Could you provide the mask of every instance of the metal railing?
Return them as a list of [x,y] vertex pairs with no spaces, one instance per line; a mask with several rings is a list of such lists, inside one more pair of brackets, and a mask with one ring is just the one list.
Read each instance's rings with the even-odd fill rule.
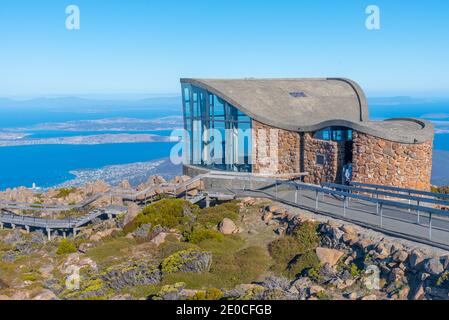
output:
[[[320,213],[330,214],[372,226],[383,231],[403,235],[413,240],[425,240],[449,247],[449,212],[428,205],[430,204],[449,205],[448,201],[439,199],[438,193],[434,199],[414,196],[359,187],[333,184],[323,184],[323,186],[312,185],[299,182],[257,177],[253,177],[246,179],[240,176],[229,176],[224,179],[232,180],[234,193],[245,195],[245,192],[252,191],[256,196],[267,197],[291,205],[297,206]],[[353,210],[353,201],[357,201],[357,218],[348,217],[348,212]],[[250,184],[256,182],[268,183],[265,187],[255,189],[249,188]],[[417,226],[427,229],[425,237],[421,229],[420,235],[415,232]],[[386,219],[395,221],[387,229],[385,225]],[[327,212],[323,212],[322,205],[332,209]],[[433,233],[436,229],[440,234],[436,240]],[[377,223],[372,223],[373,213],[377,218]],[[401,217],[394,217],[395,212],[400,213]],[[339,214],[335,214],[339,207],[342,212]],[[433,225],[436,220],[440,226]],[[304,201],[304,197],[308,197],[308,201]],[[388,198],[397,198],[397,201]],[[399,229],[398,224],[403,224]],[[396,188],[388,188],[392,191]],[[416,200],[416,204],[410,203]],[[371,219],[365,219],[368,215]],[[432,194],[422,192],[426,195]],[[282,187],[287,190],[282,191]],[[416,194],[421,193],[416,190]],[[372,220],[367,222],[364,220]],[[421,204],[428,204],[427,206]]]
[[449,200],[449,194],[439,193],[430,192],[426,191],[411,189],[395,187],[378,185],[374,184],[370,184],[355,182],[351,182],[351,185],[356,187],[360,187],[371,188],[375,190],[384,190],[404,193],[410,195],[418,195],[430,197],[432,198],[447,199]]

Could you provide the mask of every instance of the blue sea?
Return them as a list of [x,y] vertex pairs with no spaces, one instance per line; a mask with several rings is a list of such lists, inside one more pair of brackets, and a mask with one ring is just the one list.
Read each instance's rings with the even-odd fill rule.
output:
[[[34,183],[40,187],[50,187],[75,178],[69,171],[76,170],[95,169],[107,166],[150,161],[169,157],[170,150],[174,144],[166,142],[154,142],[152,143],[130,143],[95,145],[36,145],[28,146],[0,147],[0,190],[13,187],[22,186],[30,187]],[[67,112],[44,109],[32,110],[0,109],[0,131],[5,128],[24,128],[44,123],[126,117],[146,120],[170,116],[181,116],[181,106],[173,105],[168,107],[136,109],[130,110],[125,107],[121,110],[94,112],[79,110]],[[436,115],[440,121],[444,114],[448,114],[445,121],[449,121],[449,103],[443,102],[433,103],[402,103],[391,105],[377,104],[373,101],[370,105],[370,117],[376,119],[395,117],[420,117],[431,114]],[[122,131],[63,131],[57,130],[35,131],[30,130],[31,138],[41,138],[64,137],[111,133],[125,133]],[[435,149],[449,152],[449,133],[436,134],[435,143]],[[155,131],[150,130],[138,132],[170,136],[171,130]]]
[[[21,186],[31,187],[34,183],[39,187],[45,188],[57,185],[76,177],[69,171],[101,168],[107,166],[152,161],[167,158],[174,143],[162,142],[153,142],[149,143],[125,143],[94,145],[39,145],[0,147],[0,190]],[[0,110],[0,129],[27,128],[44,123],[59,123],[82,120],[93,120],[115,118],[131,118],[147,120],[180,115],[180,109],[176,106],[170,106],[161,108],[138,110],[128,110],[125,106],[122,111],[83,112],[82,109],[75,112],[57,112],[45,109],[34,110],[30,109],[24,110]],[[144,133],[166,136],[171,135],[171,130],[125,131],[72,131],[50,130],[25,130],[29,138],[48,138],[95,135],[103,134]]]

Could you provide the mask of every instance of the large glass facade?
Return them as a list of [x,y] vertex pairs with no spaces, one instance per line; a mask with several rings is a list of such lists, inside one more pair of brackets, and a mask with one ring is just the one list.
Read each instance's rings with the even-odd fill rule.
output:
[[249,117],[233,106],[216,95],[204,89],[188,84],[183,84],[182,88],[183,98],[184,123],[185,129],[188,134],[187,140],[190,157],[190,164],[197,165],[213,169],[244,172],[251,172],[251,153],[252,149],[251,120]]

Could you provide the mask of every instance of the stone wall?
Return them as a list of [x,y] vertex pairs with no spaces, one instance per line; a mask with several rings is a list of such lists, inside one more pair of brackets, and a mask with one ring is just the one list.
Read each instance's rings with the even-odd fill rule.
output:
[[274,174],[296,174],[300,172],[300,140],[299,133],[271,127],[253,120],[252,124],[253,130],[253,173]]
[[431,141],[419,144],[404,144],[388,141],[361,133],[354,132],[353,165],[353,180],[359,182],[425,190],[430,190],[430,182],[432,167],[432,154],[433,142]]
[[[331,141],[319,140],[313,138],[311,133],[304,133],[304,171],[309,173],[304,179],[305,183],[319,184],[324,181],[331,182],[335,182],[337,178],[338,167],[339,163],[339,143]],[[325,164],[321,165],[317,164],[317,153],[325,156]]]

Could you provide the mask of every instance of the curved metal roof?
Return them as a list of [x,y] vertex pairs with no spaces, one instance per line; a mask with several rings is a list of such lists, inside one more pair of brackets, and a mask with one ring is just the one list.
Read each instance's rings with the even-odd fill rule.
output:
[[342,78],[260,79],[244,79],[181,79],[181,83],[188,83],[203,88],[227,101],[252,118],[262,123],[283,129],[302,132],[315,131],[330,126],[343,126],[388,140],[406,143],[415,143],[433,140],[434,128],[430,122],[418,119],[390,119],[386,121],[370,121],[368,106],[364,92],[358,84],[351,80]]

